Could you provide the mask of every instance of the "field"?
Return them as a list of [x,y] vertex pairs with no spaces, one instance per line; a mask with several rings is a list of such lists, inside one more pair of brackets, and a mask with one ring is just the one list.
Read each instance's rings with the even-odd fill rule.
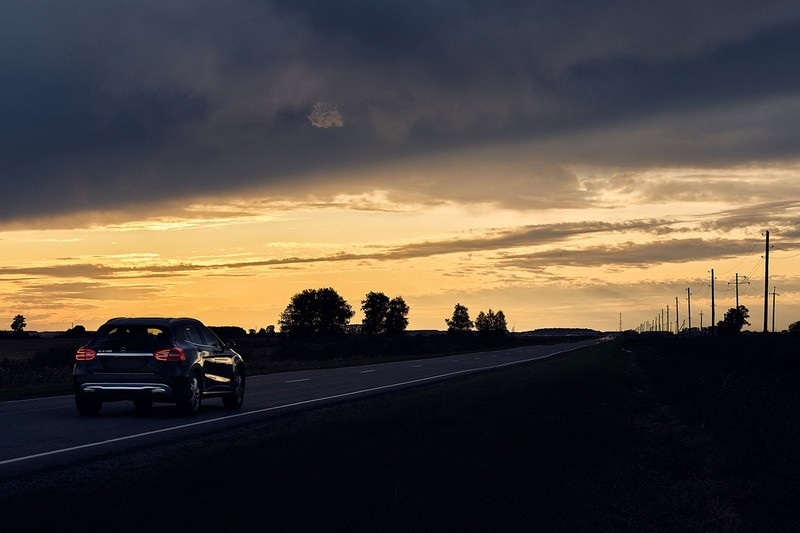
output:
[[40,353],[53,353],[61,351],[67,351],[74,354],[75,350],[82,345],[85,341],[84,339],[49,337],[45,338],[37,337],[20,339],[8,338],[0,339],[0,361],[7,360],[11,362],[18,361],[28,360]]

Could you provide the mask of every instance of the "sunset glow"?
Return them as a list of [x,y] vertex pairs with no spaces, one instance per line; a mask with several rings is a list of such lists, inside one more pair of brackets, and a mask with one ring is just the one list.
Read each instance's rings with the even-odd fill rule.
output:
[[[800,6],[772,1],[733,13],[714,1],[689,11],[689,5],[622,2],[605,12],[598,6],[579,11],[543,3],[487,2],[485,8],[442,13],[435,2],[395,7],[379,16],[378,3],[347,3],[337,15],[313,2],[199,3],[191,9],[144,1],[121,13],[104,2],[88,1],[64,23],[61,3],[34,2],[0,8],[12,31],[1,37],[6,50],[21,50],[22,57],[2,55],[8,92],[2,104],[4,210],[0,224],[0,328],[5,329],[17,313],[25,315],[30,330],[63,330],[78,323],[92,329],[114,315],[194,316],[209,324],[260,328],[275,323],[293,294],[309,288],[333,287],[359,312],[360,302],[370,290],[403,297],[410,307],[409,329],[443,329],[457,302],[477,312],[502,309],[515,331],[554,327],[620,328],[635,328],[669,309],[674,322],[676,299],[681,322],[687,319],[687,288],[691,290],[692,326],[711,324],[711,268],[715,273],[716,321],[735,303],[735,275],[740,275],[740,301],[750,309],[750,330],[762,330],[765,292],[765,230],[770,232],[769,292],[776,292],[776,330],[800,319],[800,68]],[[575,18],[556,31],[551,26],[568,15]],[[45,24],[52,41],[38,39]]]

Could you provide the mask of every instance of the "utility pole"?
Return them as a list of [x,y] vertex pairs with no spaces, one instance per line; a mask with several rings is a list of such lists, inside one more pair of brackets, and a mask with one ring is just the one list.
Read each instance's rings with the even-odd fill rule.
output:
[[[736,305],[737,310],[740,304],[739,303],[739,293],[740,277],[738,273],[736,273],[735,278],[735,285]],[[741,276],[742,282],[740,283],[747,284],[751,284],[747,280],[747,276]]]
[[701,310],[699,314],[700,314],[700,329],[702,333],[703,325],[703,318],[704,314],[702,310]]
[[765,290],[764,311],[763,332],[766,333],[768,332],[768,315],[769,293],[768,285],[769,279],[769,251],[770,247],[769,242],[769,230],[765,231],[766,241],[765,264]]
[[665,330],[669,332],[671,332],[670,316],[670,312],[669,305],[667,305],[666,310],[666,326]]
[[688,326],[689,334],[691,337],[691,332],[692,328],[691,323],[691,293],[690,288],[687,288],[687,292],[688,312]]
[[[714,269],[711,269],[711,332],[712,336],[715,335],[715,288]],[[701,316],[701,331],[702,329],[702,314]]]
[[619,316],[619,331],[621,332],[623,331],[622,326],[622,313],[620,313]]
[[772,294],[773,298],[772,307],[772,332],[775,333],[775,312],[776,305],[775,297],[780,294],[776,293],[776,288],[774,285]]
[[679,335],[680,324],[679,319],[679,305],[678,307],[679,300],[677,296],[675,299],[675,306],[676,318],[675,322],[676,328],[676,335]]

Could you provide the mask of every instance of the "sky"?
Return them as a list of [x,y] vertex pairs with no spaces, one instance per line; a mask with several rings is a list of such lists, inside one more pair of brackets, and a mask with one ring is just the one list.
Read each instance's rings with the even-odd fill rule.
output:
[[[62,330],[79,324],[92,330],[113,316],[194,316],[209,324],[259,328],[274,324],[295,293],[331,286],[351,304],[360,323],[360,301],[372,291],[403,297],[410,308],[409,329],[444,329],[456,303],[466,306],[474,319],[480,311],[502,310],[514,332],[553,327],[582,327],[611,331],[651,326],[663,314],[685,325],[708,325],[735,305],[737,275],[740,303],[750,309],[750,329],[762,331],[765,317],[779,330],[800,319],[800,2],[792,1],[480,0],[273,0],[81,0],[0,0],[0,329],[8,329],[15,314],[24,314],[30,331]],[[770,237],[768,277],[766,231]]]

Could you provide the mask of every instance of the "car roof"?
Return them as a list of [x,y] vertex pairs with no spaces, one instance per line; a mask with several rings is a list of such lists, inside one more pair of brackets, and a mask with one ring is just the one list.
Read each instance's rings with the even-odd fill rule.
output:
[[104,325],[154,325],[169,326],[182,323],[191,323],[202,324],[199,320],[193,318],[183,317],[178,318],[164,317],[118,317],[108,320]]

